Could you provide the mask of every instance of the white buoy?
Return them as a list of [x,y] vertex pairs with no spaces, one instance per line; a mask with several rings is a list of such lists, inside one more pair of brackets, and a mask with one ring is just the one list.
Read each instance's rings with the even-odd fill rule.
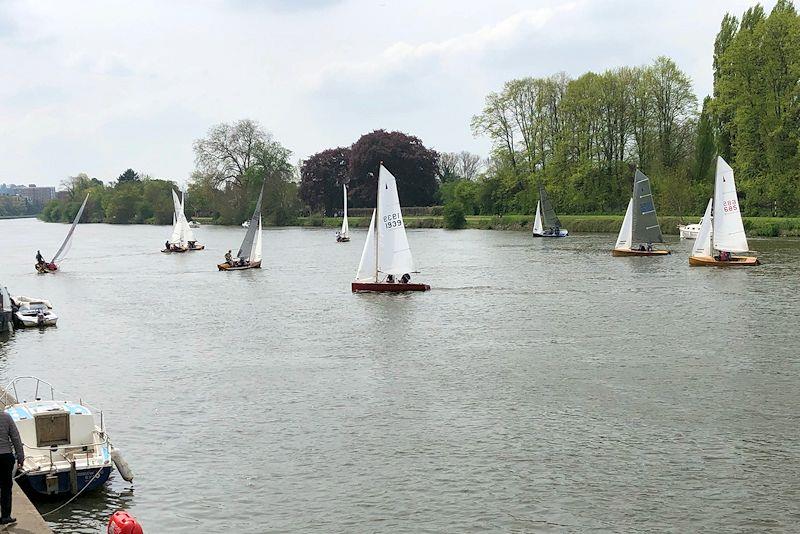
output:
[[118,448],[113,448],[111,452],[111,458],[117,469],[120,474],[125,481],[129,482],[133,482],[134,475],[129,465],[123,457],[121,452]]

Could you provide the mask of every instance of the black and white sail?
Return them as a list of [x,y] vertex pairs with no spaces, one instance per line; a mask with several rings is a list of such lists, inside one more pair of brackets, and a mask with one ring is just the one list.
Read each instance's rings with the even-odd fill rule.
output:
[[261,239],[261,232],[262,228],[261,219],[261,211],[263,192],[263,184],[253,215],[249,221],[249,225],[243,241],[237,254],[238,258],[245,261],[255,262],[261,260],[261,250],[262,246]]
[[556,227],[561,228],[561,222],[558,218],[555,212],[547,194],[541,182],[537,182],[540,199],[542,212],[543,224],[544,228]]

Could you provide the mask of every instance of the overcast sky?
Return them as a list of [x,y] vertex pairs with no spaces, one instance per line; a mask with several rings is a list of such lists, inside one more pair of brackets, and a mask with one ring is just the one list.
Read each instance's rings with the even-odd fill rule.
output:
[[495,0],[489,1],[441,0],[218,0],[214,1],[0,0],[0,182],[54,184],[81,171],[109,182],[127,168],[184,183],[194,167],[192,143],[216,123],[248,118],[257,120],[294,154],[295,161],[327,148],[351,144],[363,133],[382,128],[416,134],[428,146],[443,151],[469,150],[486,156],[489,142],[471,136],[469,119],[481,110],[485,95],[513,77],[549,75],[562,70],[575,77],[586,71],[649,63],[660,54],[670,56],[691,76],[700,99],[711,90],[713,41],[725,11],[741,15],[753,0],[577,0],[572,2]]

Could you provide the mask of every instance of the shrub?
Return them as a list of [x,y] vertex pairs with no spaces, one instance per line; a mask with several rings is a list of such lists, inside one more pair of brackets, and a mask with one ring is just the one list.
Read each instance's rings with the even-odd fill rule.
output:
[[445,205],[443,210],[444,216],[444,224],[446,229],[462,229],[466,227],[465,211],[463,207],[460,203],[454,202]]

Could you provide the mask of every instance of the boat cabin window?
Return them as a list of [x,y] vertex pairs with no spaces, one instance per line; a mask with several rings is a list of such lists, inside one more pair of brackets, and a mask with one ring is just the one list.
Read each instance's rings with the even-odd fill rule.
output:
[[69,412],[60,413],[36,414],[35,419],[37,442],[37,447],[47,447],[55,445],[62,445],[70,443],[70,429]]

